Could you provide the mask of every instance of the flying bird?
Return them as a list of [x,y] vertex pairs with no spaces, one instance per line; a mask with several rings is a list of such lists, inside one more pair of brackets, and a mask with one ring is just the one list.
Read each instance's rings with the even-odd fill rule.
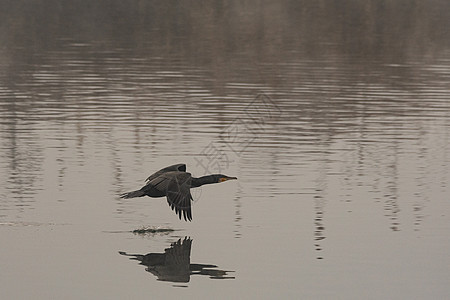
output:
[[162,169],[149,176],[146,180],[146,184],[141,189],[121,194],[120,198],[130,198],[147,196],[155,198],[166,196],[169,205],[175,212],[181,220],[183,215],[185,221],[192,221],[191,201],[193,200],[190,189],[202,186],[202,185],[222,182],[238,178],[232,177],[221,174],[216,174],[208,175],[197,178],[193,177],[190,173],[186,172],[186,164],[175,164]]

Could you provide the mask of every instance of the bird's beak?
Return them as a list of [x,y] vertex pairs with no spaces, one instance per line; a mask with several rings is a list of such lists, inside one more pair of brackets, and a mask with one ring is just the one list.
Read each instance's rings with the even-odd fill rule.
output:
[[221,177],[219,181],[219,182],[223,182],[229,180],[237,180],[237,177],[230,177],[226,176],[228,177]]

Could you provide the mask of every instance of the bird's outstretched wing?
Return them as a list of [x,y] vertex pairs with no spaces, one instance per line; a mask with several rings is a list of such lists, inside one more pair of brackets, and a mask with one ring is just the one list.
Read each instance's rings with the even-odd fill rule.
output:
[[149,176],[146,180],[147,183],[158,177],[162,174],[169,172],[176,171],[182,172],[186,172],[186,164],[176,164],[164,168],[160,170]]
[[157,177],[148,182],[146,186],[150,187],[160,192],[167,197],[168,204],[175,212],[181,220],[182,215],[187,222],[192,220],[191,204],[192,196],[190,192],[192,178],[190,173],[175,171],[160,174],[158,177]]
[[190,192],[192,178],[190,173],[182,172],[176,172],[169,182],[167,192],[167,200],[170,206],[175,212],[181,220],[183,214],[185,221],[191,221],[192,219],[191,204],[192,196]]

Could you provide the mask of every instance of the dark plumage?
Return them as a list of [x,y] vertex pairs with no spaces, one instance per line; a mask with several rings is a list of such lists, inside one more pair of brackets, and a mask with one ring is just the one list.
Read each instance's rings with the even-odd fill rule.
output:
[[235,177],[231,177],[220,174],[216,174],[204,176],[198,178],[192,177],[190,173],[186,172],[186,164],[177,164],[162,169],[149,176],[146,180],[146,184],[139,190],[134,191],[122,194],[120,198],[130,198],[146,196],[157,198],[166,196],[169,205],[181,219],[182,215],[187,222],[192,220],[191,202],[192,196],[189,189],[208,184],[217,183],[232,179],[238,179]]

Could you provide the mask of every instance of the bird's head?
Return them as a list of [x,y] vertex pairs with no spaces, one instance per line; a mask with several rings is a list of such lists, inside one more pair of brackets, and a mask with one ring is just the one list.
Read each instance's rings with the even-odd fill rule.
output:
[[232,177],[221,174],[217,174],[213,175],[216,180],[216,182],[220,183],[228,180],[237,180],[237,177]]

